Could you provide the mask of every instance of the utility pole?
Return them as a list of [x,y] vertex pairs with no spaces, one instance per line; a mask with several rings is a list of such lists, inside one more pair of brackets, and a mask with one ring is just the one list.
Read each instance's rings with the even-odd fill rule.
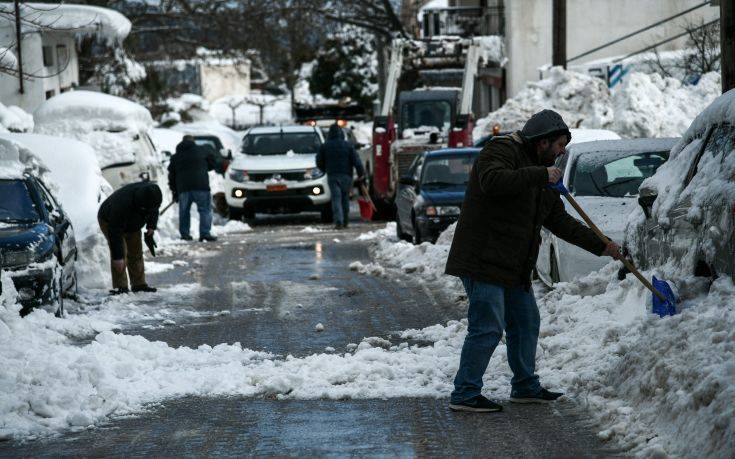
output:
[[21,21],[19,0],[14,0],[16,33],[17,53],[18,74],[19,78],[19,90],[20,94],[24,94],[23,68],[22,61],[22,40]]
[[723,93],[731,89],[735,88],[735,2],[728,0],[720,0],[720,23],[721,39],[720,43],[721,51],[721,63],[722,91]]
[[552,65],[566,67],[567,62],[566,47],[566,0],[553,0],[552,9],[553,7],[552,16]]

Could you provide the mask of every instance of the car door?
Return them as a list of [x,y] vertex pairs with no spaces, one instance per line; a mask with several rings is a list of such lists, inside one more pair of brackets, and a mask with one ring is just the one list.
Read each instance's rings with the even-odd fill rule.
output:
[[42,199],[48,213],[48,218],[49,224],[53,227],[56,238],[58,242],[59,254],[59,261],[63,268],[64,274],[64,278],[68,280],[73,273],[73,266],[76,255],[76,242],[73,227],[57,201],[46,187],[40,180],[36,180],[37,185]]

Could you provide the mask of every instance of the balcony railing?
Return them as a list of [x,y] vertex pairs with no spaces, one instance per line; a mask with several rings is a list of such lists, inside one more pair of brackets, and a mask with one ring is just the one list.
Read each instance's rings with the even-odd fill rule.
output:
[[422,26],[422,38],[428,38],[440,35],[452,35],[466,37],[485,35],[504,35],[504,9],[501,1],[497,6],[483,7],[460,7],[438,8],[428,8],[423,11]]

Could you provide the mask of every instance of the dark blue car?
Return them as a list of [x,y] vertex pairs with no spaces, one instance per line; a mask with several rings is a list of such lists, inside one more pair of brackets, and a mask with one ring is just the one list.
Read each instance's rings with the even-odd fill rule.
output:
[[400,178],[396,202],[396,229],[398,238],[418,244],[425,241],[435,242],[439,234],[458,219],[471,169],[481,148],[453,148],[425,152],[417,156],[405,175]]
[[76,274],[74,268],[77,253],[73,229],[68,218],[52,195],[39,179],[27,174],[20,178],[0,178],[0,269],[10,273],[22,307],[21,314],[25,315],[35,307],[46,305],[58,315],[63,314],[63,294],[76,287]]

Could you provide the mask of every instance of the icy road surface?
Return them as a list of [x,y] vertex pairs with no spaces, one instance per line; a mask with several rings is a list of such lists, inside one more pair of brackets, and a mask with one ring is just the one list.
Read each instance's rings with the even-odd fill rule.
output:
[[[389,272],[383,276],[365,275],[348,268],[353,261],[370,264],[369,241],[358,239],[359,234],[385,225],[354,224],[348,231],[336,232],[306,216],[270,219],[250,233],[225,235],[217,244],[179,244],[167,247],[149,280],[164,290],[154,295],[127,296],[97,305],[78,306],[76,313],[103,314],[108,321],[114,306],[123,335],[140,335],[150,341],[162,341],[172,348],[241,343],[243,348],[269,353],[288,364],[315,354],[348,355],[367,336],[378,351],[407,341],[399,336],[402,330],[421,328],[463,318],[466,306],[441,292],[438,285],[416,282],[412,276]],[[317,397],[307,400],[272,394],[254,396],[169,398],[133,415],[115,417],[97,427],[24,442],[13,440],[0,442],[0,456],[241,456],[248,455],[283,456],[366,455],[409,456],[588,457],[608,454],[580,414],[566,401],[550,406],[520,406],[506,404],[503,414],[467,415],[448,411],[448,398],[411,397],[333,400]],[[431,347],[431,341],[408,340],[409,345]],[[79,340],[77,346],[87,346],[93,336]],[[441,375],[441,384],[449,385],[452,379]],[[406,365],[422,361],[406,359]]]

